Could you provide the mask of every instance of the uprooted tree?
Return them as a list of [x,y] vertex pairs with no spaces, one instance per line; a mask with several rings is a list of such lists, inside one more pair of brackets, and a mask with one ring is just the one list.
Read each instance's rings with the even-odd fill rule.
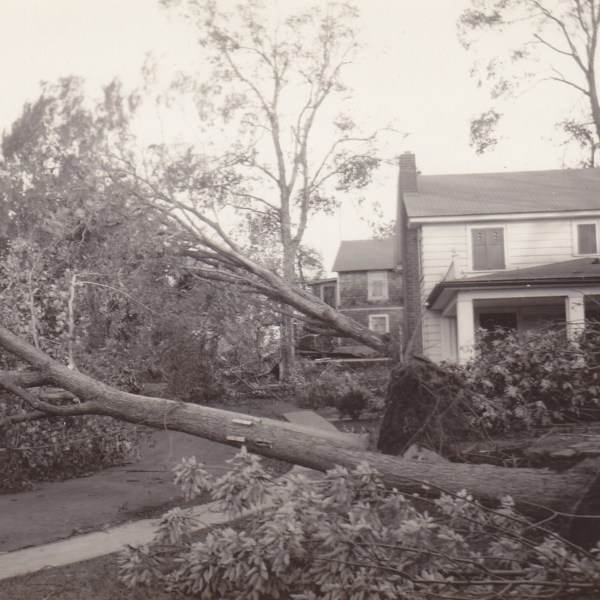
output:
[[[162,0],[172,12],[179,8],[197,33],[203,73],[195,73],[192,68],[176,76],[174,97],[191,99],[198,121],[198,138],[182,149],[166,145],[154,146],[154,153],[143,164],[124,159],[113,173],[118,183],[129,186],[136,199],[181,229],[189,247],[181,250],[195,265],[188,269],[194,276],[234,284],[270,298],[281,305],[281,365],[284,376],[292,370],[295,356],[291,307],[324,323],[327,329],[354,338],[382,352],[388,351],[380,338],[318,302],[298,288],[300,259],[304,234],[313,215],[334,211],[340,192],[366,187],[379,163],[373,150],[374,134],[363,134],[347,114],[336,114],[335,100],[348,104],[349,90],[344,82],[345,70],[356,52],[357,10],[351,4],[330,2],[283,15],[271,3],[248,0],[231,12],[207,0]],[[267,240],[276,248],[266,261],[260,247]],[[250,232],[250,238],[240,239],[239,228]],[[204,156],[197,151],[201,141]]]
[[[352,467],[366,461],[380,473],[385,483],[405,492],[422,492],[425,482],[431,489],[457,492],[466,488],[481,500],[494,501],[500,492],[512,496],[519,508],[538,517],[561,516],[568,520],[578,513],[600,514],[598,488],[600,484],[598,463],[594,459],[583,463],[577,468],[560,474],[534,469],[512,469],[483,465],[423,462],[359,451],[352,445],[326,433],[267,419],[258,419],[218,409],[164,399],[139,396],[119,390],[65,366],[0,326],[0,346],[7,352],[26,362],[32,369],[27,372],[4,372],[0,374],[0,386],[28,404],[29,412],[1,423],[5,427],[14,422],[57,416],[102,415],[133,423],[139,423],[152,427],[180,431],[233,446],[245,445],[251,452],[319,470],[327,470],[337,465]],[[41,399],[26,388],[53,385],[68,391],[77,398],[74,402],[53,404]]]
[[[344,91],[342,72],[356,46],[353,29],[356,13],[350,6],[333,4],[321,10],[300,12],[268,32],[271,17],[260,18],[262,3],[250,2],[228,22],[212,2],[186,2],[186,9],[206,34],[203,39],[215,70],[207,82],[188,76],[178,77],[179,89],[189,91],[207,120],[202,120],[198,135],[189,144],[155,144],[141,151],[133,133],[140,94],[125,96],[117,84],[108,87],[100,107],[82,97],[80,82],[65,80],[57,87],[47,86],[39,100],[28,106],[3,141],[7,186],[0,201],[10,229],[26,211],[36,216],[35,202],[44,207],[39,225],[31,228],[39,261],[21,249],[32,242],[30,232],[0,231],[1,237],[10,239],[9,250],[29,272],[43,272],[53,252],[61,255],[57,262],[69,268],[73,247],[81,256],[72,273],[80,285],[112,287],[135,298],[139,292],[124,279],[117,260],[121,247],[127,269],[155,259],[182,278],[228,286],[236,297],[254,297],[280,319],[284,373],[293,361],[290,324],[293,318],[316,320],[329,334],[352,338],[386,355],[392,351],[385,339],[322,302],[301,286],[298,261],[311,254],[301,243],[311,217],[334,208],[338,192],[366,185],[377,163],[371,147],[373,136],[359,134],[351,119],[331,114],[330,99]],[[114,262],[107,270],[86,263],[88,238],[99,233]],[[27,292],[32,309],[45,293],[30,280]],[[206,140],[239,140],[223,149],[212,147]],[[28,327],[37,345],[34,310]],[[226,122],[218,135],[214,133],[221,115]],[[114,274],[122,279],[114,286]],[[232,128],[236,135],[223,135]],[[23,270],[15,264],[15,274]],[[47,325],[37,318],[37,326]]]

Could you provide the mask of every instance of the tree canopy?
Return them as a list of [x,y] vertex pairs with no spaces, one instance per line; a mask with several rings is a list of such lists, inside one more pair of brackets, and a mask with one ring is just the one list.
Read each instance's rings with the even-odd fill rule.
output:
[[[579,161],[586,166],[595,166],[597,152],[600,142],[600,108],[596,78],[596,64],[600,18],[600,3],[596,0],[472,0],[471,7],[463,12],[458,23],[459,36],[464,46],[476,53],[477,58],[473,70],[479,86],[487,88],[493,106],[471,120],[471,143],[480,154],[494,147],[498,140],[497,126],[502,118],[503,100],[514,101],[522,91],[530,91],[540,83],[556,84],[572,92],[570,113],[565,106],[565,116],[558,125],[565,135],[567,142],[578,147],[583,158]],[[539,100],[540,105],[549,103],[547,95]]]
[[[195,272],[230,282],[232,275],[231,251],[238,252],[265,266],[260,257],[240,241],[227,223],[249,230],[253,243],[257,237],[273,242],[269,266],[287,285],[299,283],[298,259],[303,252],[302,240],[312,215],[334,211],[343,192],[366,186],[379,162],[373,150],[374,132],[363,133],[348,114],[350,89],[344,83],[345,70],[357,50],[356,34],[358,11],[351,4],[331,2],[280,16],[269,3],[251,0],[228,12],[215,2],[200,0],[182,2],[166,0],[163,5],[187,18],[198,32],[199,53],[204,73],[180,72],[172,88],[178,97],[191,96],[198,112],[203,152],[196,140],[168,161],[169,168],[162,173],[154,172],[143,193],[156,208],[157,190],[164,208],[169,205],[193,214],[194,225],[202,223],[194,232],[195,243],[201,242],[206,251],[193,254],[196,260],[205,265]],[[283,360],[288,368],[294,360],[290,314],[282,312]],[[257,272],[237,261],[235,277],[257,287]]]

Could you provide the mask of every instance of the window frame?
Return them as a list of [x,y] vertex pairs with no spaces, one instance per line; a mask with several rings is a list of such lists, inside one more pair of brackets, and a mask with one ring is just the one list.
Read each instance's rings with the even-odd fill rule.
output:
[[[572,222],[573,248],[573,255],[579,257],[597,256],[600,255],[599,232],[599,225],[598,220],[589,219],[587,220],[578,220]],[[595,229],[596,253],[579,253],[579,225],[595,225]]]
[[[338,303],[337,284],[332,282],[332,283],[321,284],[321,290],[320,299],[325,303],[332,307],[332,308],[337,309]],[[333,288],[333,296],[332,301],[333,299],[334,304],[332,305],[326,302],[325,297],[325,288]]]
[[[372,271],[367,271],[367,300],[377,300],[384,301],[389,299],[389,284],[388,271],[384,270],[376,270]],[[383,295],[374,295],[372,292],[372,283],[379,280],[375,280],[375,275],[383,275]]]
[[385,335],[390,333],[389,314],[385,314],[372,314],[368,315],[368,328],[375,333],[378,333],[373,327],[373,320],[376,319],[381,318],[385,319],[385,332],[378,335]]
[[[508,241],[507,228],[505,223],[500,224],[494,223],[479,223],[475,224],[471,224],[467,226],[467,247],[469,271],[475,273],[490,273],[509,269],[508,252]],[[481,230],[484,229],[501,229],[503,232],[503,252],[504,268],[480,269],[474,269],[474,262],[473,235],[473,230]]]

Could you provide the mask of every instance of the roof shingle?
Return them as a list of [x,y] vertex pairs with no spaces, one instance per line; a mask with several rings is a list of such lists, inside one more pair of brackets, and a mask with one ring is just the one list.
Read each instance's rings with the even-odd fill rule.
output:
[[394,238],[386,239],[350,240],[341,242],[332,270],[335,272],[381,270],[392,269],[395,267],[394,244]]
[[418,181],[419,194],[406,194],[404,200],[409,218],[522,213],[556,211],[600,210],[600,168],[543,171],[476,174],[419,176]]

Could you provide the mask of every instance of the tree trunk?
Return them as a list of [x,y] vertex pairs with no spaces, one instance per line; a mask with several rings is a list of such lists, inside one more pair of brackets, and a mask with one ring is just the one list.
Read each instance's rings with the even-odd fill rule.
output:
[[[246,415],[213,408],[165,399],[140,396],[118,390],[62,365],[0,326],[0,346],[23,359],[44,375],[44,380],[71,392],[89,404],[88,413],[109,416],[128,422],[183,432],[233,446],[245,444],[249,451],[325,472],[337,465],[352,467],[366,461],[380,473],[385,483],[407,493],[424,493],[424,483],[434,492],[439,489],[455,493],[465,489],[482,500],[495,500],[500,496],[511,495],[521,509],[539,516],[547,516],[547,510],[578,515],[583,507],[589,514],[600,515],[599,463],[591,460],[576,469],[560,474],[534,469],[417,461],[356,450],[351,443],[325,431],[317,431],[301,426],[268,419],[257,419]],[[17,376],[0,374],[0,386],[19,383]],[[35,382],[35,378],[28,374],[24,382]],[[587,527],[588,532],[596,521],[592,520]]]
[[293,320],[291,316],[286,314],[281,314],[280,337],[280,380],[286,380],[293,374],[295,367],[295,345]]

